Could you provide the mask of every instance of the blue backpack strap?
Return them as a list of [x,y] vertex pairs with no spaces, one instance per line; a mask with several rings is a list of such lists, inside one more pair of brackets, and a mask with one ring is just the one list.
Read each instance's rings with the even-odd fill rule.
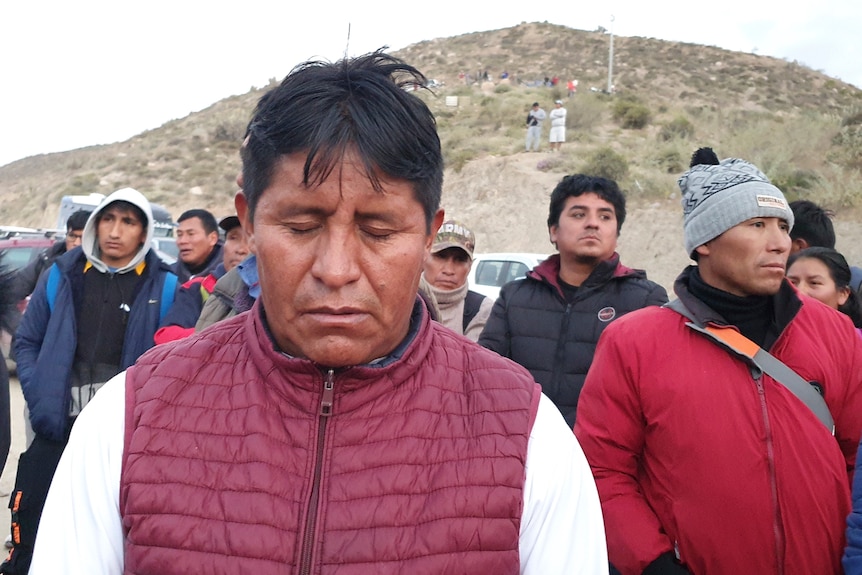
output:
[[163,285],[161,299],[159,323],[163,320],[165,316],[168,312],[174,301],[178,279],[176,275],[170,272],[167,272]]
[[50,313],[53,312],[55,301],[61,276],[60,271],[57,265],[53,264],[49,270],[46,288],[46,293]]

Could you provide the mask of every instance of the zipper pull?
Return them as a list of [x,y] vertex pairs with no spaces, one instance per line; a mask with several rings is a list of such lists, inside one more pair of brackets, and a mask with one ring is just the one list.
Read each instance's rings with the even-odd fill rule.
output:
[[321,401],[320,416],[330,416],[332,413],[334,397],[334,370],[328,370],[324,379],[323,390]]

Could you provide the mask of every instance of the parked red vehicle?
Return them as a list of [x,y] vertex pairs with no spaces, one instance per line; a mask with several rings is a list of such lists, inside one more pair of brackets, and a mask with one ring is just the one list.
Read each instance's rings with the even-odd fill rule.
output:
[[[53,245],[57,239],[51,234],[41,234],[35,231],[31,234],[26,232],[0,239],[0,266],[11,272],[16,272],[38,257],[43,250]],[[14,372],[14,364],[9,358],[12,334],[0,331],[0,351],[7,360],[7,367]],[[23,313],[26,308],[28,297],[18,303],[18,312]]]
[[53,236],[47,237],[44,235],[20,235],[0,240],[0,264],[9,271],[16,272],[24,267],[36,258],[43,250],[52,246],[57,240]]
[[0,239],[0,254],[3,254],[3,264],[8,267],[14,270],[21,269],[31,261],[44,249],[53,245],[57,240],[52,237],[38,236],[18,236],[5,239]]

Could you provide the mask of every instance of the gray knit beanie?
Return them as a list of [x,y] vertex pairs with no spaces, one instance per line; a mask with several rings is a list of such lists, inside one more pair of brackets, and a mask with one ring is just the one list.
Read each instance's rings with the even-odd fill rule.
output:
[[682,204],[684,212],[684,231],[685,249],[691,256],[695,249],[748,219],[759,217],[776,217],[786,220],[792,229],[794,216],[782,192],[755,166],[743,160],[729,157],[716,165],[696,164],[678,179],[678,183],[682,193]]

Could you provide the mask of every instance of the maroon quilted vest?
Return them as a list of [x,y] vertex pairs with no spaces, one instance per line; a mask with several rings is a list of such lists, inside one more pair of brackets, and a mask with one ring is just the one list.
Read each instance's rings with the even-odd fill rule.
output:
[[518,574],[518,544],[528,437],[538,404],[539,388],[526,371],[423,317],[419,331],[401,358],[381,367],[362,366],[327,372],[308,360],[290,359],[274,350],[257,306],[250,312],[221,323],[198,336],[152,349],[127,374],[126,432],[119,502],[126,539],[125,564],[126,574],[211,575],[222,573],[354,575],[407,573],[414,574]]

